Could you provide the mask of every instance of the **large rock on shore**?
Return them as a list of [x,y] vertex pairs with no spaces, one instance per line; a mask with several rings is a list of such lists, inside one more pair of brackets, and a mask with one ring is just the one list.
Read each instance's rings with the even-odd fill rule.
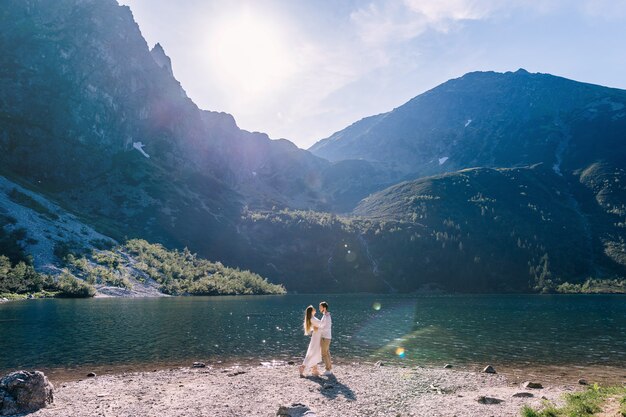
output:
[[38,371],[31,372],[27,371],[16,371],[5,376],[0,379],[0,416],[32,412],[44,407],[53,402],[53,386],[42,372]]

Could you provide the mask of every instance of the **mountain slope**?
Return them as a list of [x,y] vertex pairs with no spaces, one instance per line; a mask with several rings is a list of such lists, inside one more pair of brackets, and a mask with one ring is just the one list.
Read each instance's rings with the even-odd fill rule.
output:
[[382,163],[413,178],[473,167],[510,167],[543,163],[559,172],[583,168],[601,158],[610,158],[612,162],[622,162],[626,157],[626,144],[622,139],[626,131],[626,91],[582,83],[546,74],[531,74],[523,70],[512,73],[474,72],[447,82],[413,99],[390,112],[364,119],[312,146],[310,152],[330,160],[360,159]]
[[193,245],[205,255],[233,258],[224,237],[233,232],[242,207],[327,207],[329,203],[319,195],[321,171],[330,164],[285,140],[271,141],[267,135],[240,130],[231,115],[201,110],[191,101],[173,75],[169,59],[160,45],[150,51],[128,7],[118,5],[115,0],[10,0],[4,3],[0,17],[0,124],[0,173],[33,186],[78,213],[114,237],[135,236],[176,246]]
[[594,273],[589,250],[591,244],[584,232],[584,220],[572,205],[563,180],[552,171],[541,166],[528,168],[502,169],[471,169],[449,174],[407,182],[389,188],[363,200],[355,210],[355,214],[376,219],[394,219],[424,225],[440,246],[439,251],[429,247],[429,257],[438,259],[437,268],[450,274],[446,278],[434,281],[439,282],[460,278],[458,271],[463,271],[462,278],[471,281],[471,276],[490,281],[493,289],[503,285],[520,289],[541,279],[545,262],[549,263],[550,276],[557,280],[579,280]]
[[10,258],[15,263],[21,260],[26,260],[26,255],[31,255],[34,267],[40,271],[50,272],[56,269],[55,265],[58,261],[56,253],[64,246],[69,246],[73,242],[88,250],[105,245],[111,245],[115,243],[112,239],[97,232],[93,228],[59,206],[37,194],[5,178],[0,176],[0,234],[15,235],[12,244],[0,245],[0,254],[9,255],[14,254]]
[[[616,221],[615,206],[603,207],[592,198],[584,200],[590,205],[579,205],[574,197],[590,194],[590,190],[580,183],[575,190],[549,167],[538,165],[530,167],[498,169],[476,168],[401,183],[376,193],[360,202],[351,218],[311,212],[247,213],[240,232],[253,241],[266,242],[249,252],[247,267],[274,276],[292,290],[310,292],[311,285],[342,291],[391,291],[408,292],[428,288],[467,292],[509,292],[552,291],[563,282],[582,283],[589,277],[612,279],[626,276],[626,266],[623,262],[623,208],[621,226],[613,226],[602,218],[596,218],[596,211],[604,211]],[[614,183],[601,181],[601,188]],[[315,270],[313,282],[307,278]],[[587,179],[591,172],[582,175]]]

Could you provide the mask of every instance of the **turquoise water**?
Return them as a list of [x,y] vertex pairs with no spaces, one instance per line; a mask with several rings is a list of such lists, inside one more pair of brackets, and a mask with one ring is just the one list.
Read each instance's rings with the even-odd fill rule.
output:
[[335,357],[345,360],[392,360],[415,364],[438,364],[448,362],[458,364],[485,363],[523,365],[566,365],[581,366],[600,365],[626,367],[626,296],[463,295],[447,296],[347,295],[287,295],[283,296],[220,297],[191,297],[142,299],[32,300],[0,304],[0,372],[20,368],[68,368],[144,364],[186,364],[194,360],[252,361],[299,360],[306,351],[308,340],[302,333],[302,314],[308,304],[316,305],[323,299],[329,302],[334,324],[331,351]]

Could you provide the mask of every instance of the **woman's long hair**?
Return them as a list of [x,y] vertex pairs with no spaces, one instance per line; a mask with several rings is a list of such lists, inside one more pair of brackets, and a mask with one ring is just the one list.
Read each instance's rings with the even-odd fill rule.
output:
[[304,333],[305,335],[309,335],[311,333],[312,329],[311,320],[313,315],[314,307],[310,305],[306,308],[305,312],[304,321]]

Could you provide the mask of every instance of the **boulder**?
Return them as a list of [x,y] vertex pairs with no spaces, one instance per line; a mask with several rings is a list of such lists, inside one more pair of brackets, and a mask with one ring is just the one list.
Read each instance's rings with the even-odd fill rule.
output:
[[482,372],[485,373],[495,374],[497,373],[495,369],[492,365],[487,365],[483,370]]
[[53,402],[53,386],[42,372],[38,371],[31,372],[27,371],[16,371],[5,376],[0,379],[0,415],[9,415],[33,412]]
[[478,402],[482,404],[490,405],[495,404],[499,404],[503,402],[504,400],[499,399],[491,397],[484,396],[480,396],[475,400]]
[[531,389],[542,389],[543,387],[541,383],[527,381],[522,384],[522,385],[524,388]]

